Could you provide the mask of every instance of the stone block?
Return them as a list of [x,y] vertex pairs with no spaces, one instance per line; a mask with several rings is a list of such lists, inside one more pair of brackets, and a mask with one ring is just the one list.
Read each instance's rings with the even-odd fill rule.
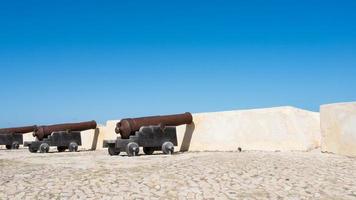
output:
[[350,156],[356,156],[356,102],[351,102],[349,103],[342,103],[322,105],[320,108],[321,122],[321,133],[322,137],[321,142],[322,152],[328,152]]

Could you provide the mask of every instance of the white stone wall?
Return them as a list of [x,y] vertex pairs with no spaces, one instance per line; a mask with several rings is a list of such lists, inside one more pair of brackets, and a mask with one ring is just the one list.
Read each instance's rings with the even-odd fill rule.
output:
[[97,129],[93,129],[84,131],[81,132],[82,144],[79,148],[81,150],[96,150],[97,148],[97,141],[99,137],[100,133],[100,129],[102,126],[100,125],[99,124]]
[[[279,107],[275,108],[242,110],[222,112],[193,114],[194,124],[186,126],[178,126],[178,141],[179,145],[177,149],[183,151],[235,151],[239,147],[245,150],[263,150],[274,151],[278,150],[282,151],[295,150],[305,151],[316,148],[320,146],[320,127],[319,114],[317,113],[290,107]],[[107,122],[105,126],[101,128],[97,144],[97,149],[102,148],[102,143],[104,139],[115,139],[118,135],[114,132],[116,124],[119,120],[112,120]]]
[[322,105],[320,109],[321,120],[322,144],[322,151],[345,155],[350,156],[356,156],[356,102],[352,102],[348,103],[340,103],[334,104]]
[[[321,146],[322,151],[351,156],[356,156],[356,102],[342,103],[322,105],[320,109],[320,113],[312,112],[292,107],[282,107],[259,109],[228,111],[224,112],[202,113],[193,114],[193,124],[180,126],[177,129],[177,133],[179,146],[175,149],[182,151],[236,151],[239,147],[243,150],[287,151],[295,150],[300,151],[307,151]],[[118,135],[114,132],[116,124],[119,120],[110,120],[104,125],[99,125],[96,130],[82,131],[82,143],[81,150],[89,150],[102,149],[103,140],[108,139],[116,139]],[[34,141],[33,133],[24,134],[24,141]]]
[[24,143],[26,141],[35,141],[35,137],[33,137],[33,132],[29,133],[27,133],[23,135],[23,139]]
[[194,124],[187,127],[182,126],[178,128],[179,141],[183,142],[180,148],[183,151],[187,150],[194,151],[236,151],[239,147],[243,150],[259,150],[274,151],[278,150],[282,151],[297,150],[305,151],[316,148],[320,146],[320,137],[319,114],[314,112],[307,111],[291,107],[277,107],[277,108],[242,110],[223,112],[194,114]]

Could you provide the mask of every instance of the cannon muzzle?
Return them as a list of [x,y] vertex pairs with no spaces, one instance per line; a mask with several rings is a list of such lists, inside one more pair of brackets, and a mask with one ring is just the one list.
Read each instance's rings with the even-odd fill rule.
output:
[[166,126],[177,126],[185,124],[190,124],[193,122],[193,118],[191,114],[192,113],[187,112],[183,114],[172,115],[158,116],[154,116],[138,118],[131,118],[123,119],[119,122],[117,124],[115,130],[116,133],[121,135],[121,138],[126,139],[127,139],[137,131],[143,126],[155,125]]
[[39,126],[33,134],[33,136],[37,138],[39,140],[41,140],[54,132],[61,131],[82,131],[91,129],[95,129],[97,126],[97,125],[96,121],[87,121],[89,122],[72,123],[60,124],[44,126]]
[[33,125],[33,126],[16,127],[10,128],[6,128],[0,129],[0,134],[23,134],[35,131],[37,127],[38,126]]

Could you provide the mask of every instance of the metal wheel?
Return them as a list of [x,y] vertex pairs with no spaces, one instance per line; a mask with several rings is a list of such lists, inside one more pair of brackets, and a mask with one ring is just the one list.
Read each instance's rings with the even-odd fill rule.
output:
[[59,152],[63,152],[68,148],[65,146],[57,146],[58,153]]
[[139,152],[139,146],[138,144],[134,142],[131,142],[127,144],[126,148],[126,152],[128,156],[137,156]]
[[31,153],[36,153],[38,150],[39,149],[29,146],[29,148],[28,148]]
[[162,152],[165,154],[173,154],[174,152],[174,147],[173,143],[169,142],[164,142],[162,146]]
[[11,149],[12,146],[10,145],[6,145],[6,149]]
[[16,140],[14,143],[13,141],[11,148],[14,149],[19,149],[19,144]]
[[119,155],[120,154],[120,150],[119,152],[115,147],[116,146],[109,146],[108,151],[108,152],[110,156]]
[[143,147],[143,152],[147,155],[152,155],[154,151],[154,148],[152,147]]
[[72,142],[70,143],[68,148],[70,152],[77,152],[78,150],[78,144],[76,142]]
[[42,143],[39,148],[41,154],[42,153],[48,153],[49,151],[50,146],[46,143]]

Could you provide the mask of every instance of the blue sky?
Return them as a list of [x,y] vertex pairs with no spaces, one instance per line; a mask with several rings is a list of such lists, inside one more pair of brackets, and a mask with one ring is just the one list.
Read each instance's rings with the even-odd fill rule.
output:
[[0,1],[0,109],[0,127],[34,124],[56,123],[94,119],[102,123],[109,119],[184,112],[202,112],[290,105],[318,112],[320,104],[356,100],[356,1],[275,1],[122,1],[62,1]]

